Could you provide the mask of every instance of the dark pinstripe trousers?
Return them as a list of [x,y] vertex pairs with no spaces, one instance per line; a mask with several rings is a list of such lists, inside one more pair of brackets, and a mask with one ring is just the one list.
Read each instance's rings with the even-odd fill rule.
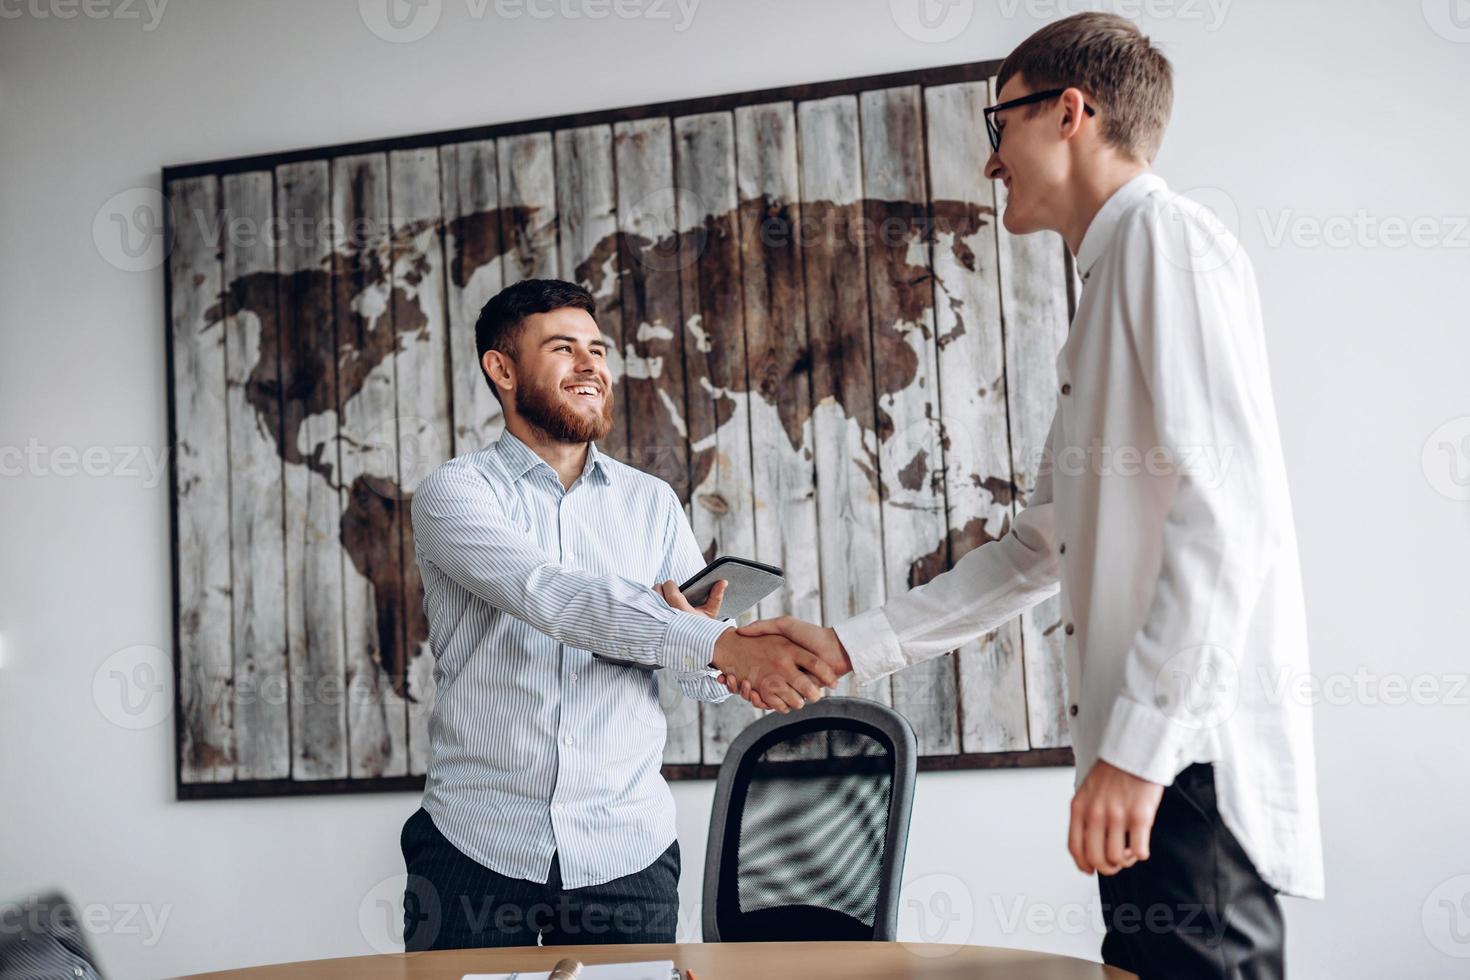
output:
[[673,943],[678,915],[679,846],[677,840],[646,869],[602,884],[576,889],[563,888],[559,857],[554,855],[546,884],[505,877],[463,854],[440,833],[427,812],[420,807],[405,823],[400,840],[408,876],[404,904],[405,951],[513,946],[638,943]]

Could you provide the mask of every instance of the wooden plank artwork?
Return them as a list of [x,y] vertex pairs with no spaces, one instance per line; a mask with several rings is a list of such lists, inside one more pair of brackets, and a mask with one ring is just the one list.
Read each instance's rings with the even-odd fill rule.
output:
[[[740,620],[787,614],[830,624],[880,605],[1004,535],[1030,495],[1056,399],[1054,365],[1076,295],[1073,265],[1056,235],[1010,236],[999,227],[1006,192],[980,172],[989,151],[980,112],[993,98],[992,64],[578,117],[165,171],[172,246],[167,267],[176,585],[178,787],[181,797],[416,787],[430,767],[434,666],[409,513],[416,485],[443,460],[487,447],[503,430],[503,414],[481,371],[474,330],[482,306],[506,285],[531,277],[571,279],[592,292],[614,383],[614,428],[600,449],[671,484],[704,556],[741,555],[785,568],[786,584]],[[859,689],[848,679],[840,692],[890,703],[914,724],[924,768],[1065,763],[1070,756],[1056,599],[953,651]],[[738,734],[761,714],[741,700],[694,703],[660,673],[668,776],[710,778]],[[861,751],[850,739],[818,734],[778,748],[772,758],[804,761]]]
[[[1012,502],[1009,438],[1006,415],[1007,392],[997,272],[995,199],[991,181],[974,180],[974,162],[985,157],[988,148],[980,111],[989,103],[986,82],[966,82],[927,89],[928,149],[934,224],[933,260],[935,317],[939,362],[941,422],[945,452],[945,480],[951,565],[984,543],[1001,538],[1008,528]],[[958,650],[961,752],[1018,751],[1028,747],[1020,624],[1015,619]]]

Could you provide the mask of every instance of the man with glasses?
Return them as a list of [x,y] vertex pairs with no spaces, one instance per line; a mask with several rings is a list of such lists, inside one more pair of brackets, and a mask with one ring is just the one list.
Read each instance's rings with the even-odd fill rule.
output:
[[[1069,334],[1057,360],[1057,403],[1036,488],[1005,535],[968,553],[947,574],[827,630],[789,617],[746,626],[744,634],[780,633],[869,681],[962,646],[1060,591],[1069,719],[1079,783],[1071,806],[1068,848],[1079,870],[1097,873],[1106,928],[1103,960],[1147,977],[1277,977],[1283,973],[1283,926],[1277,893],[1321,898],[1324,888],[1309,705],[1273,696],[1272,684],[1308,673],[1304,606],[1291,510],[1269,379],[1260,304],[1251,263],[1234,238],[1201,205],[1172,193],[1151,168],[1172,109],[1172,67],[1131,22],[1114,15],[1086,12],[1052,23],[1021,43],[1000,68],[998,102],[984,113],[992,150],[984,172],[1007,188],[1003,225],[1012,235],[1056,230],[1073,254],[1084,284]],[[760,705],[760,695],[726,678],[726,685]]]

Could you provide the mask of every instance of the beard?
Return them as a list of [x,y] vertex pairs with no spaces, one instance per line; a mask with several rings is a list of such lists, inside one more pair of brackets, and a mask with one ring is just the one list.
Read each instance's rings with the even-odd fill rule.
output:
[[606,437],[612,428],[614,396],[611,388],[605,388],[601,412],[590,416],[568,404],[559,382],[549,384],[527,383],[517,395],[516,410],[529,424],[542,432],[552,441],[577,444],[600,440]]

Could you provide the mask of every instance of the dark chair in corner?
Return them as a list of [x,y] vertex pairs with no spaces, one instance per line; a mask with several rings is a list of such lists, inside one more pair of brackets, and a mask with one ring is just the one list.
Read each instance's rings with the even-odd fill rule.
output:
[[705,866],[702,938],[707,942],[895,940],[900,890],[916,775],[917,748],[913,730],[903,716],[876,701],[835,696],[786,715],[772,713],[747,727],[731,744],[717,778]]
[[96,959],[88,944],[75,907],[60,894],[52,893],[0,905],[0,980],[102,980]]

